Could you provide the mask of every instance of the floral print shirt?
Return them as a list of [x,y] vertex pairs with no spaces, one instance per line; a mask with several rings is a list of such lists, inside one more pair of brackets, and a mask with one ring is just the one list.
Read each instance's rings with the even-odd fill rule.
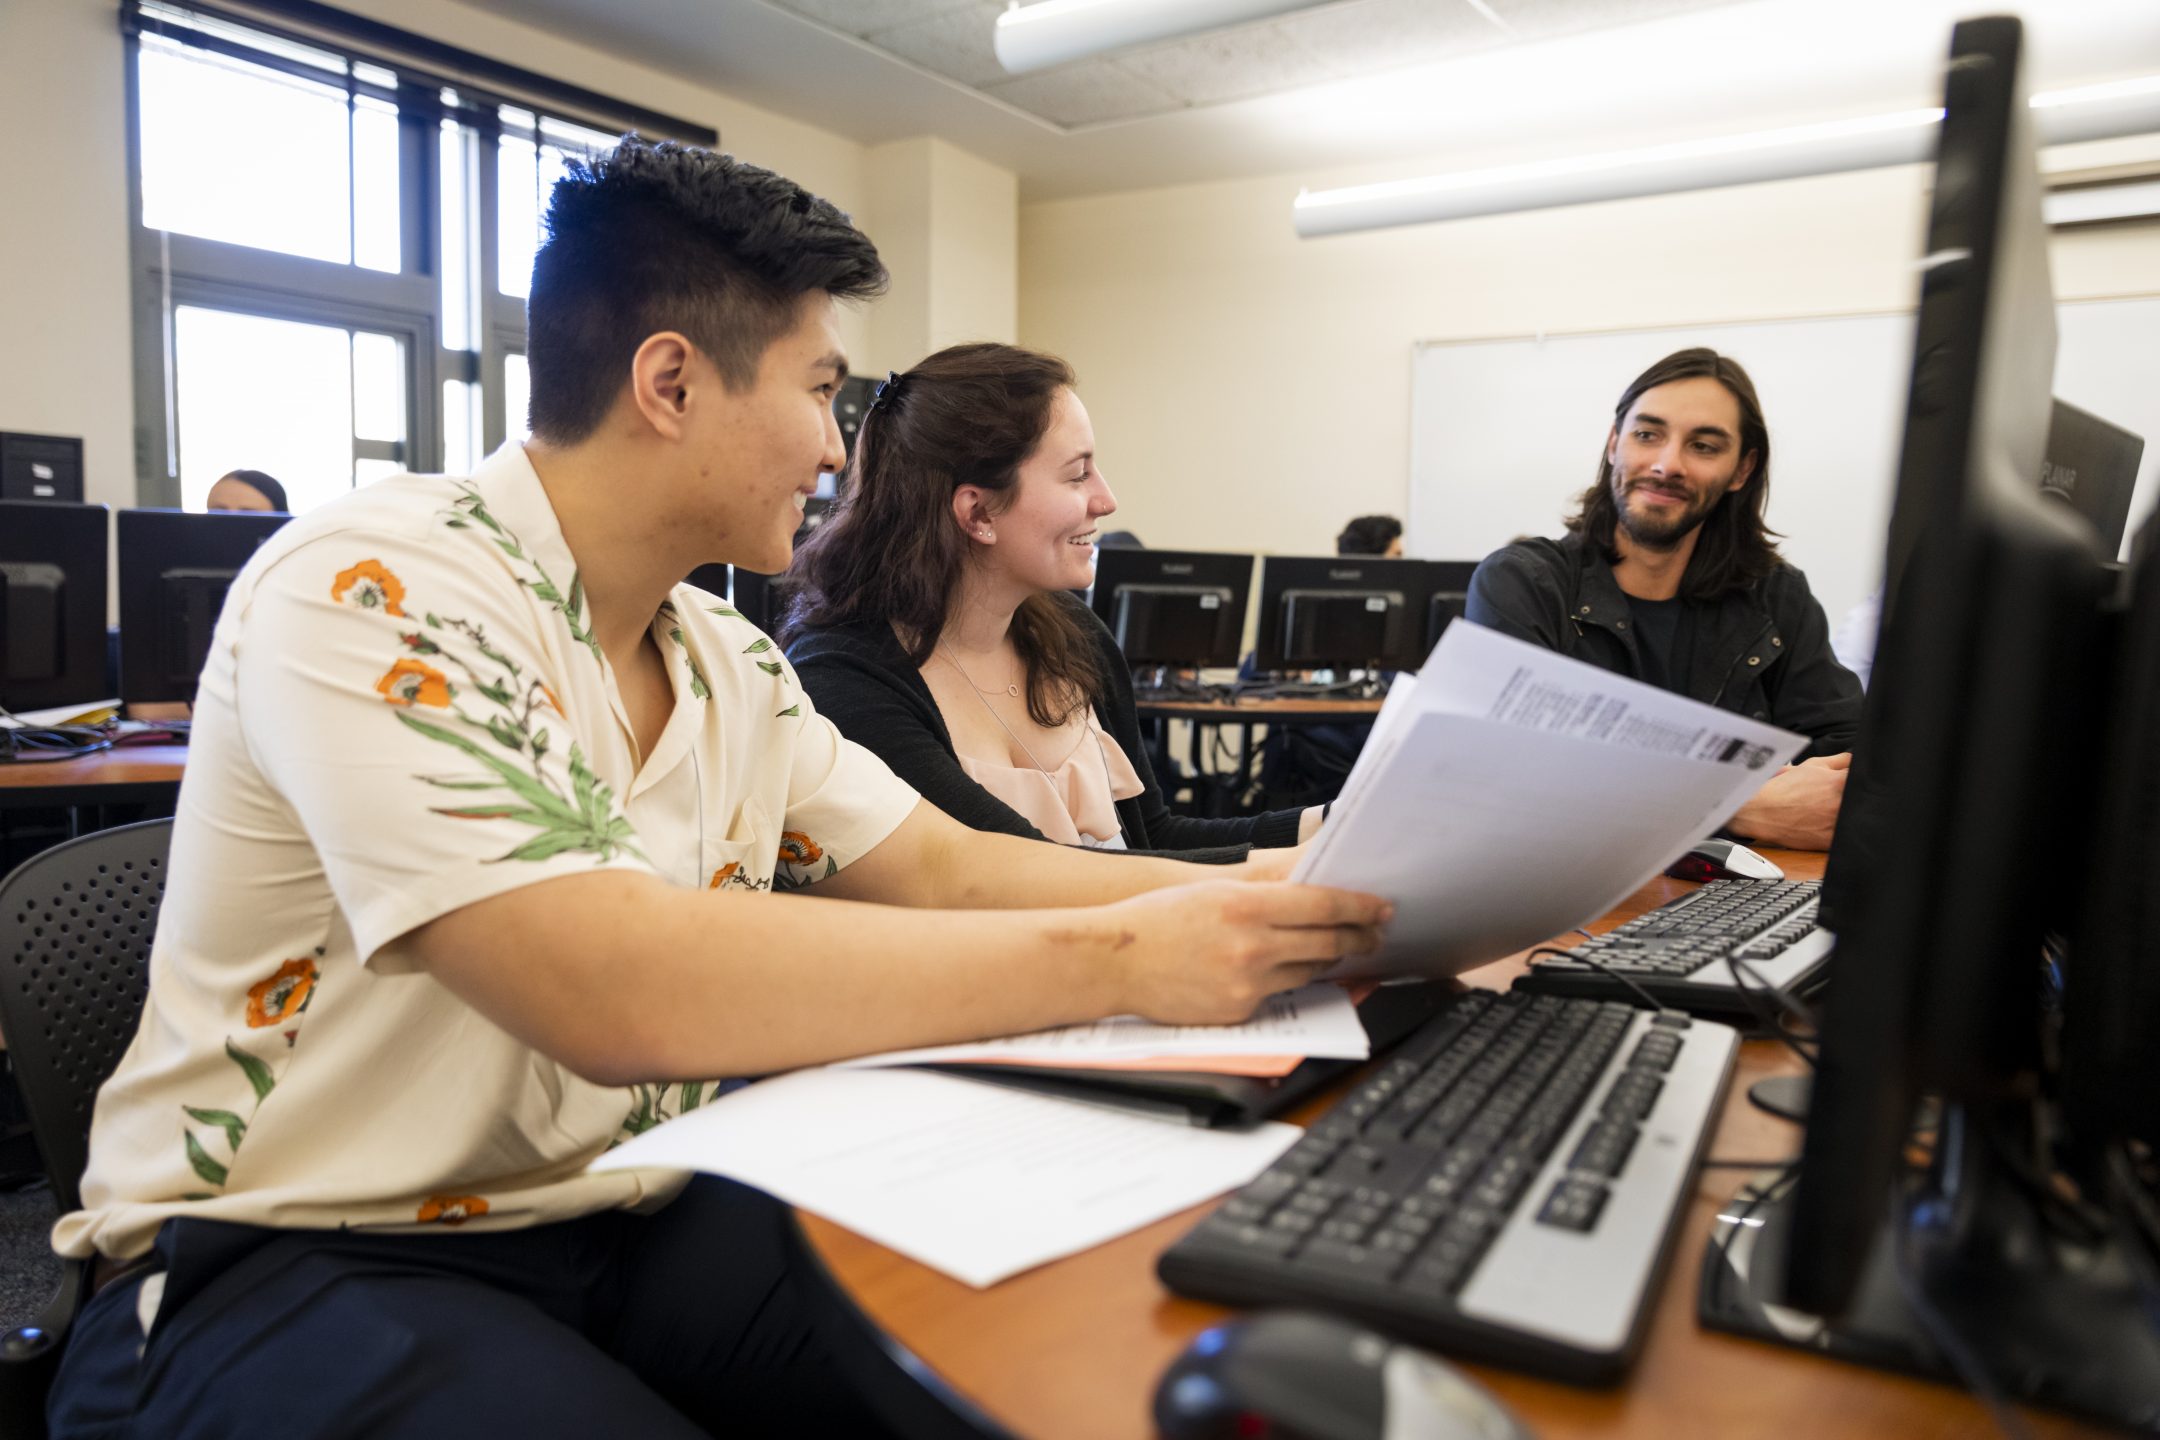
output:
[[304,1228],[516,1227],[668,1199],[683,1177],[655,1172],[585,1174],[587,1163],[623,1138],[713,1098],[712,1083],[603,1087],[583,1080],[482,1017],[413,963],[403,937],[449,911],[529,884],[611,868],[650,872],[681,886],[769,891],[817,883],[878,845],[913,809],[915,793],[818,715],[774,643],[713,595],[676,586],[653,631],[672,678],[676,704],[649,756],[639,757],[612,670],[592,636],[577,568],[531,461],[513,443],[468,477],[394,476],[290,523],[269,540],[231,588],[202,677],[141,1028],[97,1104],[81,1209],[59,1220],[54,1243],[63,1254],[139,1255],[172,1215]]

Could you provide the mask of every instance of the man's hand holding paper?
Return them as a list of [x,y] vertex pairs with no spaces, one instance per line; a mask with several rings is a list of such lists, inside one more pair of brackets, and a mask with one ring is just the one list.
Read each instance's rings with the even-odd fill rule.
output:
[[1294,878],[1366,891],[1395,901],[1398,915],[1381,948],[1327,972],[1334,977],[1411,973],[1446,976],[1507,955],[1601,914],[1657,873],[1669,858],[1713,831],[1808,744],[1802,737],[1601,670],[1479,627],[1451,625],[1409,694],[1386,707],[1322,834]]

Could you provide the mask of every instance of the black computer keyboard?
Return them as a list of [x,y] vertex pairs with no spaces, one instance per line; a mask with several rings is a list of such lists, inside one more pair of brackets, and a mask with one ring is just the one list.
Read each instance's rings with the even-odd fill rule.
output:
[[[1539,993],[1621,999],[1633,997],[1631,987],[1604,971],[1623,973],[1660,1003],[1699,1014],[1746,1016],[1772,1011],[1767,988],[1803,993],[1821,981],[1834,938],[1815,923],[1820,882],[1729,879],[1714,881],[1572,948],[1567,956],[1546,955],[1535,959],[1520,987]],[[1727,963],[1728,953],[1746,963],[1744,970]],[[1573,956],[1592,955],[1606,971]]]
[[1584,1383],[1617,1379],[1638,1348],[1656,1283],[1729,1073],[1737,1036],[1726,1026],[1618,1004],[1512,992],[1462,994],[1273,1164],[1162,1256],[1162,1280],[1179,1293],[1240,1305],[1291,1303],[1338,1311],[1407,1339]]

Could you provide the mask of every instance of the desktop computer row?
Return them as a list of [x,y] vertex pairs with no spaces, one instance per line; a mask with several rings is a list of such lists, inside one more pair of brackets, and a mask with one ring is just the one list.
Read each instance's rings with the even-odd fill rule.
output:
[[1273,557],[1189,551],[1106,549],[1099,552],[1090,602],[1135,670],[1238,667],[1250,599],[1258,590],[1255,666],[1262,673],[1321,670],[1416,671],[1448,624],[1462,615],[1474,561],[1432,561],[1365,556]]
[[[0,501],[0,706],[15,712],[89,704],[118,694],[132,702],[191,702],[215,623],[233,579],[262,543],[291,517],[280,514],[201,514],[145,509],[111,512],[103,505],[37,501]],[[117,678],[108,671],[108,527],[117,531],[121,639]]]
[[[1958,1382],[1996,1406],[2026,1400],[2143,1431],[2160,1430],[2160,1026],[2160,524],[2145,525],[2124,568],[2098,520],[2035,486],[2051,434],[2054,307],[2015,19],[1962,22],[1953,34],[1874,680],[1824,882],[1788,893],[1705,887],[1687,910],[1576,951],[1575,979],[1633,955],[1650,1003],[1535,992],[1466,998],[1427,1023],[1276,1163],[1163,1255],[1158,1272],[1173,1290],[1235,1304],[1297,1303],[1347,1314],[1405,1338],[1567,1379],[1615,1380],[1636,1352],[1729,1075],[1732,1031],[1671,1007],[1703,964],[1701,947],[1663,943],[1692,923],[1787,949],[1820,924],[1830,943],[1800,1155],[1727,1203],[1701,1263],[1701,1323],[1759,1340]],[[1798,1013],[1782,986],[1758,997]]]

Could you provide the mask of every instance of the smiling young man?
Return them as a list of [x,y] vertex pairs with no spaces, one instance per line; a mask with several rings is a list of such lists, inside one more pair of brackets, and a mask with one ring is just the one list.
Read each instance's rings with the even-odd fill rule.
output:
[[1162,859],[1086,857],[953,824],[821,717],[772,643],[716,598],[677,582],[703,562],[782,569],[805,495],[842,454],[829,402],[847,367],[834,307],[884,283],[875,249],[836,210],[780,177],[708,152],[628,140],[557,186],[528,302],[533,441],[499,450],[473,476],[395,476],[293,521],[234,583],[203,678],[141,1027],[98,1102],[82,1209],[60,1220],[55,1246],[99,1261],[99,1287],[72,1334],[50,1408],[54,1435],[875,1434],[879,1428],[831,1373],[809,1294],[786,1267],[785,1215],[771,1199],[716,1179],[585,1169],[619,1139],[715,1099],[727,1081],[872,1051],[1018,1031],[1128,1011],[1176,1021],[1228,1020],[1376,938],[1380,901],[1266,878],[1183,884],[1202,871]]
[[1861,711],[1861,686],[1830,652],[1826,621],[1802,574],[1779,557],[1764,520],[1770,473],[1769,435],[1752,382],[1737,361],[1698,347],[1669,355],[1636,378],[1620,398],[1597,476],[1559,540],[1521,540],[1489,556],[1472,577],[1467,618],[1621,674],[1809,736],[1810,758],[1773,778],[1727,825],[1734,832],[1769,845],[1824,850],[1831,841]]

